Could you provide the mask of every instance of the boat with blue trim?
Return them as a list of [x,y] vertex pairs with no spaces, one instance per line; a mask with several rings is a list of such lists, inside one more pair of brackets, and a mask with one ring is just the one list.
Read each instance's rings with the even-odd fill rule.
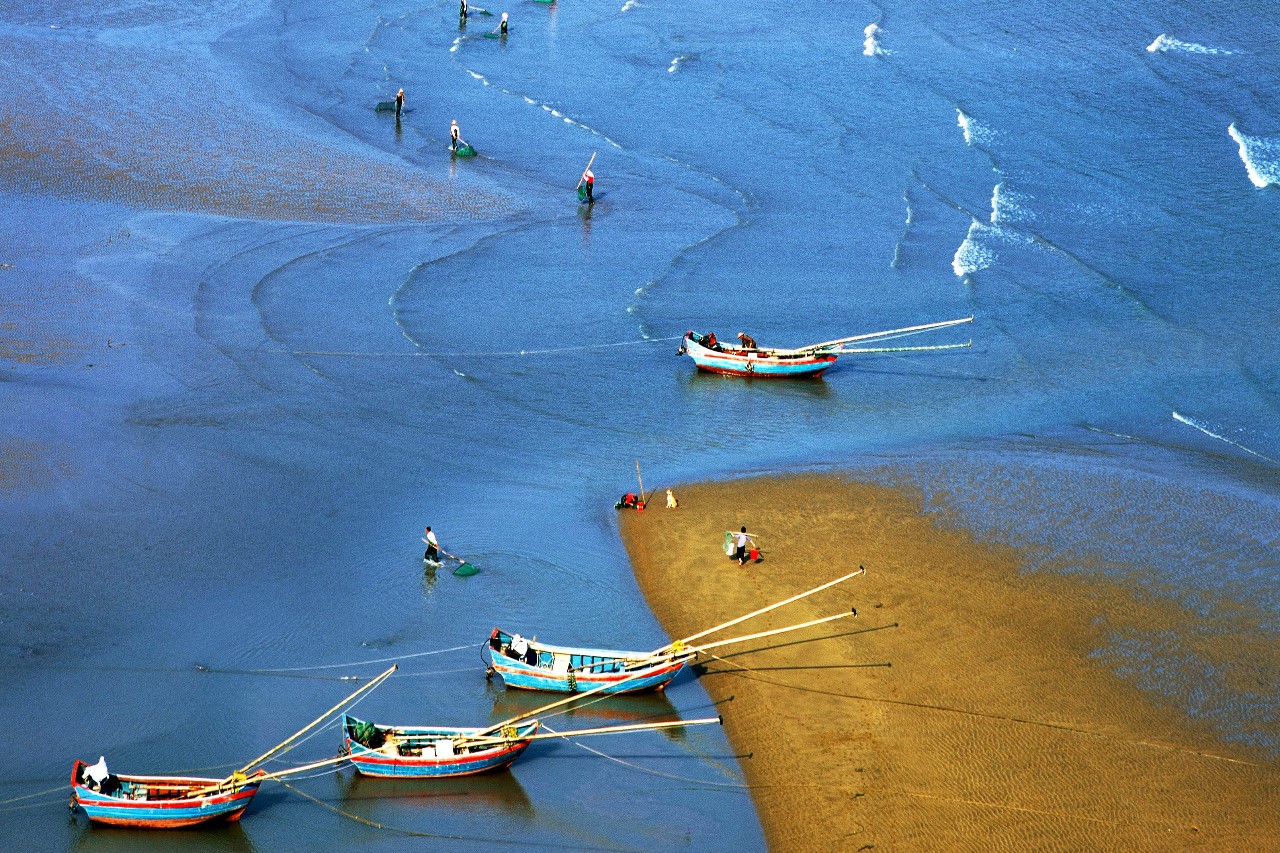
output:
[[390,778],[445,778],[476,774],[507,767],[524,753],[540,726],[537,719],[520,725],[504,726],[498,730],[474,728],[392,726],[363,721],[349,715],[343,715],[344,748],[357,771],[366,776]]
[[[91,822],[119,826],[149,828],[179,828],[218,821],[231,822],[238,821],[259,789],[263,771],[254,776],[240,776],[231,780],[181,776],[152,776],[103,774],[100,781],[90,774],[91,767],[78,759],[74,765],[71,779],[75,804],[83,810]],[[105,761],[92,767],[105,767]]]
[[691,330],[686,333],[676,354],[689,356],[700,370],[734,376],[770,378],[810,378],[820,376],[834,365],[841,354],[854,353],[891,353],[968,348],[973,342],[928,346],[892,347],[878,345],[893,339],[971,322],[972,317],[870,333],[822,342],[792,349],[756,346],[754,340],[742,333],[738,335],[743,344],[727,344],[718,340],[713,332],[702,334]]
[[500,675],[507,687],[570,693],[584,692],[617,693],[664,689],[694,656],[693,650],[664,650],[660,652],[632,651],[556,646],[543,643],[495,628],[482,648],[482,656],[488,655],[488,673]]

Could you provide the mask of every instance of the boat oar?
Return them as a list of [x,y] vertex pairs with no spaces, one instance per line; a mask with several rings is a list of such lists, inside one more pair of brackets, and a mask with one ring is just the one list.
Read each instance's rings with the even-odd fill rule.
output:
[[243,775],[252,767],[260,764],[286,748],[301,736],[326,720],[359,696],[372,690],[384,681],[399,668],[397,663],[376,677],[302,729],[278,745],[254,760],[249,762],[225,781],[230,781],[237,775]]
[[753,612],[684,638],[655,651],[654,654],[660,654],[668,651],[676,644],[687,644],[704,636],[727,628],[826,589],[858,575],[865,573],[865,568],[860,565],[858,570],[786,599]]
[[621,733],[635,731],[672,728],[705,724],[722,724],[722,717],[687,720],[664,721],[651,723],[631,724],[536,734],[523,737],[507,738],[503,737],[468,740],[468,744],[486,745],[490,743],[505,743],[514,740],[523,741]]

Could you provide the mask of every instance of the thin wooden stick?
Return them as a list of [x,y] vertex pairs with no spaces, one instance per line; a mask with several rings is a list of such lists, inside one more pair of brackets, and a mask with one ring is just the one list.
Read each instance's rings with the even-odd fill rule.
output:
[[851,608],[850,612],[837,614],[798,624],[714,642],[709,644],[698,646],[689,646],[680,652],[672,653],[657,653],[643,662],[648,665],[653,666],[658,665],[667,659],[691,653],[698,653],[722,646],[789,632],[857,615],[856,608]]
[[643,484],[640,467],[638,460],[636,458],[635,463],[640,490],[640,497],[641,503],[645,503],[645,490]]
[[250,768],[261,763],[282,750],[302,735],[327,719],[357,697],[371,690],[380,684],[398,669],[398,663],[394,665],[343,700],[314,721],[287,739],[258,758],[250,762],[227,778],[224,783],[231,781],[237,775],[247,773]]
[[[732,626],[826,589],[858,575],[865,573],[865,568],[860,565],[859,569],[846,575],[784,600],[690,636],[675,642],[686,644],[707,635]],[[653,652],[657,654],[671,650],[671,644]]]

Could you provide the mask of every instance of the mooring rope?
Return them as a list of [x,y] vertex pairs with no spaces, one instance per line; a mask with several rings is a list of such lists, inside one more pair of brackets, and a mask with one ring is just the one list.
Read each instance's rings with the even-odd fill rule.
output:
[[469,643],[448,648],[355,662],[297,667],[281,668],[233,669],[197,666],[200,671],[207,672],[242,674],[262,674],[266,675],[302,672],[341,668],[349,668],[371,664],[402,661],[422,657],[443,654],[473,648],[474,643]]
[[[431,833],[393,826],[368,819],[326,802],[282,780],[277,780],[285,787],[310,801],[343,817],[368,826],[413,837],[491,844],[501,844],[522,847],[539,847],[555,849],[563,849],[564,844],[535,842],[527,838],[513,839],[455,835]],[[575,843],[574,850],[623,851],[627,848],[590,847]]]
[[1196,756],[1202,758],[1246,766],[1272,773],[1280,773],[1280,769],[1262,763],[1205,752],[1193,748],[1118,737],[1099,732],[1057,723],[1014,717],[931,704],[883,698],[826,690],[762,678],[753,674],[754,670],[712,654],[706,656],[741,671],[737,672],[723,671],[707,672],[708,675],[725,674],[788,689],[873,703],[915,708],[1016,724],[1034,726],[1135,746],[1145,747]]
[[520,357],[532,355],[545,355],[673,341],[683,339],[682,335],[672,337],[582,345],[555,348],[496,351],[396,352],[326,351],[296,350],[269,350],[265,352],[297,356],[387,358],[400,357],[411,358],[434,357]]

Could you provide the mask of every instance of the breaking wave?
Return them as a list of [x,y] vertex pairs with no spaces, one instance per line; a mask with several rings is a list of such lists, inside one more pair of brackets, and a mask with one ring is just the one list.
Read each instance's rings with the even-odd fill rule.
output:
[[1233,122],[1228,129],[1228,133],[1239,145],[1239,153],[1251,182],[1260,188],[1273,184],[1280,184],[1280,139],[1252,136],[1241,133]]
[[981,146],[988,146],[995,140],[996,136],[994,132],[960,109],[957,109],[957,124],[962,129],[965,141],[970,147]]
[[1184,42],[1165,34],[1160,34],[1146,49],[1149,53],[1173,51],[1209,55],[1233,55],[1233,51],[1224,49],[1209,47],[1195,43]]
[[878,40],[878,36],[880,29],[876,23],[872,23],[864,29],[864,37],[865,35],[863,55],[871,57],[885,55],[885,51],[881,47]]

